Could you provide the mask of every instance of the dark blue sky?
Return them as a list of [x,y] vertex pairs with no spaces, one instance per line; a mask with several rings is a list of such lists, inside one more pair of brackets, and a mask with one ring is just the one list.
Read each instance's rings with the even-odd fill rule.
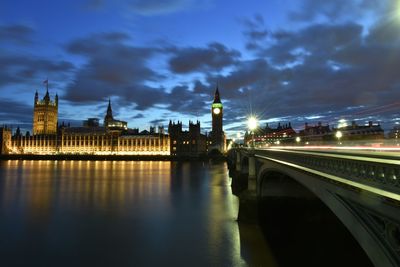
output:
[[265,122],[290,122],[299,129],[304,122],[337,124],[338,119],[355,120],[362,124],[369,120],[379,121],[388,129],[400,121],[400,14],[399,1],[379,0],[336,1],[304,0],[237,1],[219,0],[120,0],[58,1],[4,0],[0,4],[0,123],[18,125],[29,131],[31,125],[34,93],[37,89],[42,97],[45,92],[42,82],[48,77],[51,94],[59,93],[60,99],[59,120],[79,121],[89,117],[104,117],[107,101],[111,97],[116,118],[128,121],[130,127],[148,128],[152,124],[167,124],[168,120],[200,120],[205,131],[210,127],[210,106],[215,87],[218,82],[225,109],[225,130],[230,134],[245,130],[245,118],[252,112]]

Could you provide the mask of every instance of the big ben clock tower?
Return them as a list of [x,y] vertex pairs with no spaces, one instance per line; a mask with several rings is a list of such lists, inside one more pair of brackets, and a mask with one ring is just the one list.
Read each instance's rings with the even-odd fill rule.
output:
[[213,101],[211,109],[212,117],[212,129],[210,141],[210,150],[214,149],[218,149],[220,152],[224,152],[225,148],[225,138],[223,130],[223,106],[221,102],[220,97],[218,86],[217,86],[214,97],[214,101]]

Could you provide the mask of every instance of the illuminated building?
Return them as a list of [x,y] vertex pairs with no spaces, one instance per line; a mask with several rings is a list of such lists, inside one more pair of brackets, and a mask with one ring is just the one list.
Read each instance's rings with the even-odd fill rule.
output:
[[[260,128],[262,127],[257,128],[254,132],[254,141],[256,145],[277,144],[292,142],[296,135],[296,133],[292,127],[290,121],[288,124],[284,124],[278,123],[278,126],[275,128],[270,127],[268,123],[266,124],[265,128]],[[244,138],[245,144],[249,144],[252,140],[252,135],[246,132]]]
[[113,114],[112,116],[111,100],[109,100],[108,106],[105,118],[104,119],[104,127],[105,127],[110,130],[126,130],[128,129],[127,124],[127,122],[114,119]]
[[189,121],[189,131],[182,131],[182,122],[177,121],[177,123],[170,121],[169,124],[168,130],[170,138],[170,147],[171,155],[182,156],[194,156],[205,155],[207,152],[207,139],[206,135],[201,134],[200,129],[200,123],[198,120],[195,124]]
[[0,128],[0,142],[1,154],[39,154],[43,155],[62,154],[87,154],[100,155],[104,154],[123,155],[170,155],[170,147],[169,136],[163,133],[163,127],[159,127],[159,133],[144,131],[140,132],[136,129],[128,129],[126,122],[114,119],[112,115],[111,102],[109,103],[104,121],[104,127],[99,126],[99,120],[96,118],[89,118],[83,122],[83,127],[74,127],[66,126],[64,123],[57,127],[58,96],[55,97],[55,101],[51,101],[48,91],[42,101],[38,99],[38,93],[35,94],[34,113],[33,135],[21,135],[18,127],[14,136],[11,137],[11,130],[5,127]]
[[400,126],[396,126],[391,130],[390,130],[389,134],[389,138],[394,139],[400,139]]
[[352,121],[352,124],[347,126],[342,127],[335,129],[331,129],[334,131],[338,131],[339,129],[343,136],[342,138],[341,136],[341,140],[348,140],[352,141],[363,140],[379,140],[384,139],[384,132],[379,123],[375,124],[371,121],[369,121],[367,125],[359,125],[354,121]]
[[388,136],[390,139],[394,139],[399,140],[400,138],[400,126],[396,126],[394,127],[392,128],[394,129],[391,129],[388,135]]
[[226,148],[225,146],[226,142],[225,135],[223,129],[223,106],[220,97],[218,86],[217,87],[215,93],[213,102],[211,107],[212,123],[212,130],[210,134],[209,143],[209,149],[210,151],[215,149],[221,152],[224,152]]
[[7,127],[3,126],[5,127],[0,127],[0,154],[7,154],[9,153],[9,149],[11,146],[11,130]]
[[48,89],[48,81],[45,81],[47,85],[46,93],[43,99],[39,101],[39,96],[36,90],[34,101],[33,124],[33,134],[36,135],[45,134],[43,135],[53,134],[57,134],[58,110],[58,95],[56,94],[54,101],[51,100]]

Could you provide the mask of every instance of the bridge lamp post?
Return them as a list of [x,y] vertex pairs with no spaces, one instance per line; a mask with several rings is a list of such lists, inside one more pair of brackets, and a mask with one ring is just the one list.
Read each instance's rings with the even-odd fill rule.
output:
[[298,145],[301,141],[301,139],[298,135],[295,139],[295,140]]
[[335,136],[338,140],[338,143],[341,144],[340,141],[340,140],[343,136],[342,132],[341,131],[337,131],[335,135]]
[[254,132],[257,127],[258,123],[257,118],[254,116],[250,116],[248,119],[247,124],[250,131],[252,135],[252,145],[250,145],[254,148],[255,147]]

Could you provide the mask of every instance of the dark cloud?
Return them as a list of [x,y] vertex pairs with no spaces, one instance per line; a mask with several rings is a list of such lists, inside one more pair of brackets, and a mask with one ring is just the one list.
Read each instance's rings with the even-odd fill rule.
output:
[[175,86],[172,90],[168,97],[168,109],[172,111],[179,112],[183,114],[190,114],[196,116],[200,116],[205,113],[209,110],[209,106],[206,102],[210,100],[210,95],[206,96],[201,94],[196,94],[190,90],[188,86]]
[[29,26],[20,24],[15,24],[11,25],[0,25],[0,40],[2,40],[2,42],[11,42],[17,44],[29,45],[32,41],[32,34],[34,33],[34,29]]
[[70,62],[61,60],[59,61],[55,60],[51,60],[40,58],[32,56],[12,55],[8,55],[0,53],[0,69],[2,70],[0,74],[0,89],[8,84],[18,84],[16,83],[24,84],[29,83],[30,80],[37,80],[38,77],[43,77],[43,79],[48,76],[52,77],[54,79],[60,78],[60,77],[64,78],[64,75],[74,70],[74,65]]
[[151,125],[167,125],[168,123],[168,119],[156,119],[149,122]]
[[[170,47],[136,47],[124,43],[125,38],[109,38],[110,36],[125,37],[121,34],[114,33],[108,34],[95,35],[85,39],[76,40],[67,44],[66,49],[69,53],[84,56],[88,61],[77,71],[74,80],[69,84],[63,97],[68,101],[80,104],[97,103],[101,100],[115,95],[118,106],[129,106],[138,111],[143,111],[158,105],[162,105],[166,106],[168,110],[186,114],[200,115],[204,113],[206,105],[205,101],[210,99],[195,92],[187,86],[176,86],[168,90],[162,86],[158,87],[152,87],[146,84],[152,82],[162,83],[164,77],[147,65],[147,62],[161,53],[170,54],[171,52]],[[183,52],[187,57],[186,48],[176,48],[175,46],[173,53],[176,56]],[[219,44],[212,44],[212,49],[223,49]]]
[[115,5],[115,1],[105,0],[90,0],[86,2],[86,6],[89,10],[93,10],[98,11],[107,8],[113,7],[119,12],[123,12],[126,14],[127,11],[132,14],[144,16],[149,16],[164,15],[178,12],[190,9],[194,7],[205,7],[209,5],[210,0],[165,0],[161,1],[157,0],[124,0],[118,1],[118,5]]
[[176,73],[186,73],[198,71],[205,71],[220,70],[225,67],[233,64],[237,61],[240,56],[240,52],[233,50],[229,49],[225,46],[219,43],[211,43],[205,48],[196,48],[192,47],[188,48],[175,48],[173,51],[174,56],[170,59],[169,64],[171,70]]
[[71,42],[66,46],[66,50],[70,53],[83,56],[87,58],[87,62],[77,73],[74,80],[69,85],[66,91],[65,98],[70,101],[79,103],[94,102],[113,96],[118,96],[119,102],[126,104],[135,104],[137,109],[142,110],[148,108],[157,103],[164,103],[165,93],[161,88],[154,88],[144,85],[146,81],[160,81],[163,77],[148,67],[147,62],[158,49],[152,48],[134,47],[123,43],[128,37],[122,33],[107,33],[94,35],[88,38],[80,39]]
[[243,27],[244,25],[244,29],[243,33],[246,38],[246,48],[250,50],[253,50],[259,48],[262,42],[265,40],[269,33],[264,24],[264,20],[262,16],[260,14],[256,14],[250,19],[243,19],[241,20]]
[[134,0],[130,2],[130,6],[134,12],[144,16],[155,15],[164,14],[176,12],[184,9],[191,5],[195,1],[185,0],[166,0],[162,1],[156,0]]
[[139,113],[131,117],[131,119],[138,119],[143,118],[146,116],[142,113]]
[[296,11],[289,13],[289,18],[295,21],[303,21],[310,22],[317,19],[322,17],[327,19],[330,21],[343,21],[347,20],[361,17],[368,13],[381,14],[386,8],[390,2],[389,0],[353,0],[351,1],[345,0],[325,1],[315,0],[302,0],[300,4]]
[[7,98],[0,98],[0,120],[2,124],[11,125],[30,125],[32,122],[32,117],[33,109],[32,105],[28,105],[28,104],[11,99]]
[[278,32],[272,35],[276,37],[275,44],[265,49],[261,49],[259,55],[269,57],[272,63],[282,65],[293,63],[297,61],[304,61],[307,57],[312,56],[316,58],[321,57],[322,60],[329,58],[330,54],[342,49],[355,43],[359,45],[361,41],[362,26],[351,23],[334,25],[324,24],[315,24],[296,32]]

